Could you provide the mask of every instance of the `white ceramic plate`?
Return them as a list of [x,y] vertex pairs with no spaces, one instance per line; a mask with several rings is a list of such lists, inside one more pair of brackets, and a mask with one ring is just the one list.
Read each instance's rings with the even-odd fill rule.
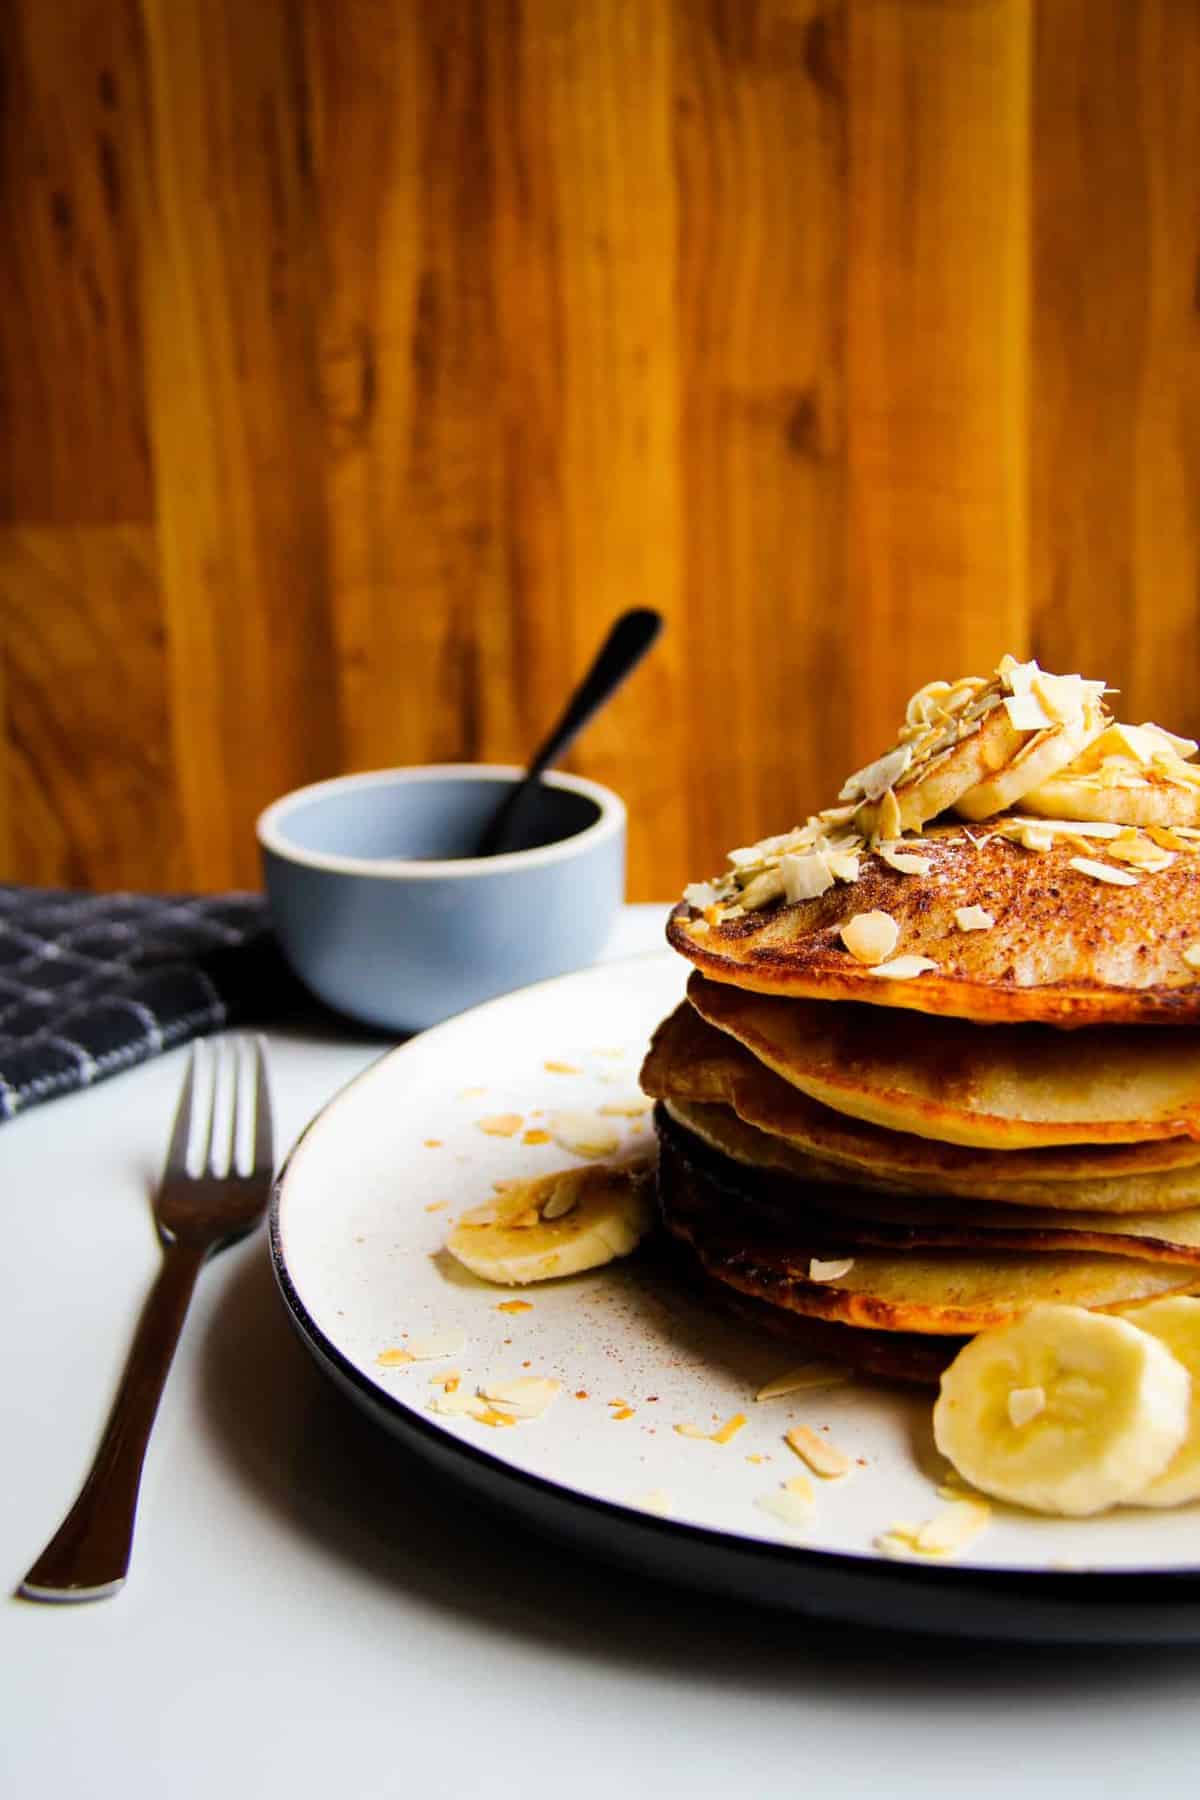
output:
[[[451,1219],[491,1196],[494,1181],[543,1173],[580,1161],[555,1143],[524,1143],[524,1132],[551,1132],[561,1112],[599,1113],[627,1145],[651,1137],[649,1118],[602,1111],[638,1103],[637,1070],[653,1025],[680,999],[686,972],[677,958],[657,953],[538,985],[468,1012],[393,1051],[337,1096],[302,1136],[280,1179],[271,1226],[276,1271],[293,1319],[325,1369],[377,1419],[501,1505],[576,1536],[587,1546],[748,1596],[850,1617],[1036,1637],[1200,1637],[1200,1576],[1196,1571],[1200,1507],[1160,1514],[1127,1509],[1089,1522],[1040,1519],[997,1505],[987,1531],[949,1565],[887,1559],[875,1541],[895,1521],[925,1521],[943,1508],[935,1491],[946,1470],[931,1444],[929,1399],[865,1381],[755,1404],[755,1390],[789,1363],[787,1351],[715,1316],[637,1260],[527,1290],[499,1290],[473,1278],[440,1251]],[[502,1429],[430,1412],[431,1377],[452,1367],[469,1383],[522,1373],[554,1376],[563,1389],[543,1418]],[[789,1426],[808,1423],[854,1459],[850,1476],[817,1488],[816,1514],[801,1532],[788,1531],[758,1505],[804,1469],[783,1440]],[[464,1348],[438,1361],[385,1367],[381,1354],[445,1331],[464,1333]],[[740,1412],[747,1423],[724,1445],[678,1434],[681,1423],[713,1430]],[[480,1125],[503,1114],[521,1118],[516,1136],[493,1136]],[[971,1621],[961,1619],[963,1592],[972,1594]]]

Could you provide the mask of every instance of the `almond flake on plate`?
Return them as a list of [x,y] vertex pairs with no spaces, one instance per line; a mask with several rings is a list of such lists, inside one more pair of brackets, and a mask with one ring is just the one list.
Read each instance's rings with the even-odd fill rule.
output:
[[785,1435],[785,1440],[790,1448],[804,1461],[812,1471],[826,1479],[836,1479],[848,1474],[852,1466],[851,1460],[831,1442],[805,1426],[794,1426]]
[[953,1501],[940,1513],[919,1527],[912,1540],[913,1548],[921,1555],[947,1556],[967,1547],[987,1528],[992,1511],[986,1502],[968,1498]]
[[477,1128],[486,1135],[509,1138],[513,1137],[522,1128],[524,1121],[520,1114],[507,1113],[488,1116],[476,1121]]
[[929,958],[918,954],[908,954],[893,958],[892,960],[868,967],[866,972],[873,977],[902,980],[912,979],[929,970],[935,970],[938,966],[936,962]]
[[620,1139],[617,1131],[594,1114],[580,1111],[559,1112],[549,1120],[549,1127],[555,1142],[571,1153],[587,1158],[601,1158],[611,1154],[619,1147]]
[[991,929],[995,924],[995,916],[981,906],[973,905],[956,909],[955,916],[957,926],[962,932],[983,931]]
[[762,1402],[800,1391],[844,1384],[853,1379],[852,1371],[843,1364],[812,1362],[789,1370],[763,1384],[754,1396],[756,1402]]
[[669,1516],[671,1512],[671,1499],[664,1489],[654,1489],[633,1498],[631,1504],[638,1509],[662,1516]]
[[810,1280],[816,1282],[834,1281],[847,1274],[854,1267],[854,1258],[824,1260],[812,1258],[809,1263],[808,1275]]
[[465,1348],[467,1340],[466,1332],[461,1329],[450,1329],[424,1338],[410,1340],[407,1349],[412,1360],[419,1361],[434,1360],[457,1355]]
[[755,1502],[756,1507],[789,1530],[804,1530],[811,1524],[815,1508],[811,1487],[807,1495],[790,1481],[780,1488],[758,1497]]
[[480,1383],[478,1394],[495,1409],[524,1420],[539,1419],[561,1390],[562,1382],[552,1378],[529,1376]]
[[1138,886],[1137,878],[1125,870],[1117,869],[1089,858],[1080,856],[1069,859],[1069,866],[1078,872],[1098,881],[1111,885],[1124,886]]

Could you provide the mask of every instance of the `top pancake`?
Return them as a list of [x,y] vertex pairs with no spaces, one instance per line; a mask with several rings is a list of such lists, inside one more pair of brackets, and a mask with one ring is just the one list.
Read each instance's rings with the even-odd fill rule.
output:
[[[900,874],[875,853],[864,852],[857,881],[837,883],[814,900],[780,902],[710,925],[685,902],[675,907],[668,925],[669,942],[714,981],[777,996],[851,1000],[990,1023],[1030,1021],[1066,1026],[1200,1023],[1200,973],[1184,961],[1182,952],[1200,941],[1200,857],[1179,854],[1172,866],[1153,874],[1138,870],[1135,886],[1111,886],[1069,866],[1080,847],[1064,841],[1045,851],[1030,851],[979,828],[972,834],[959,824],[928,828],[921,840],[902,845],[932,864],[928,875]],[[858,913],[881,909],[896,920],[900,933],[895,955],[926,955],[937,967],[910,979],[887,979],[854,960],[840,940],[839,929]],[[957,908],[984,906],[996,922],[988,931],[962,932],[955,919]]]

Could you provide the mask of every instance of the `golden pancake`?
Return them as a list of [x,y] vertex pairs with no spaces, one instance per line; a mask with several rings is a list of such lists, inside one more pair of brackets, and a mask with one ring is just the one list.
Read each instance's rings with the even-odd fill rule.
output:
[[[900,1008],[993,1023],[1028,1021],[1062,1026],[1200,1024],[1200,973],[1185,962],[1183,952],[1200,940],[1200,858],[1187,853],[1156,872],[1137,871],[1133,886],[1110,885],[1070,866],[1087,846],[1058,837],[1047,851],[1028,850],[984,826],[941,825],[901,847],[929,862],[928,874],[902,874],[875,852],[863,851],[857,880],[839,881],[815,898],[789,903],[778,899],[754,911],[710,921],[684,901],[674,909],[668,927],[669,942],[714,981],[771,995],[860,1001],[880,1009]],[[854,915],[873,910],[886,911],[900,928],[896,954],[928,956],[937,967],[908,979],[883,978],[849,954],[838,934]],[[964,932],[956,925],[956,910],[974,906],[985,908],[996,920],[988,930]],[[1090,860],[1103,855],[1103,845],[1091,846]]]
[[1004,1252],[972,1257],[934,1251],[859,1255],[844,1274],[832,1280],[813,1280],[807,1271],[824,1246],[804,1241],[802,1222],[785,1241],[760,1229],[741,1203],[737,1168],[715,1156],[669,1121],[660,1124],[659,1201],[666,1229],[689,1244],[710,1276],[745,1294],[791,1312],[853,1326],[930,1335],[964,1335],[1009,1323],[1038,1303],[1070,1304],[1101,1311],[1122,1311],[1168,1293],[1187,1293],[1199,1284],[1195,1268],[1115,1256],[1056,1254],[1033,1256]]
[[752,1209],[768,1221],[802,1223],[829,1250],[844,1253],[870,1247],[904,1250],[926,1248],[1041,1252],[1055,1250],[1121,1255],[1200,1266],[1200,1206],[1173,1213],[1097,1213],[1029,1207],[1018,1209],[943,1197],[898,1193],[886,1185],[853,1186],[827,1179],[830,1166],[746,1125],[727,1107],[670,1101],[662,1103],[668,1118],[715,1151],[744,1166],[753,1176],[746,1190]]
[[870,1125],[821,1105],[759,1063],[734,1038],[707,1025],[686,1002],[658,1027],[641,1072],[642,1087],[655,1099],[728,1105],[750,1126],[822,1161],[828,1180],[881,1186],[894,1191],[962,1195],[1009,1204],[1112,1212],[1178,1210],[1200,1203],[1200,1141],[1184,1138],[1103,1147],[1065,1146],[1003,1153],[947,1144]]
[[1108,1144],[1200,1135],[1200,1034],[1147,1029],[1137,1032],[1095,1028],[1082,1037],[1035,1025],[983,1028],[955,1019],[909,1018],[901,1025],[876,1008],[770,998],[692,976],[687,997],[701,1016],[742,1043],[757,1060],[825,1106],[891,1130],[1001,1152],[1060,1144]]
[[699,1258],[681,1236],[664,1234],[662,1246],[672,1267],[701,1298],[748,1326],[753,1331],[778,1341],[792,1363],[811,1360],[841,1364],[873,1377],[912,1386],[937,1388],[941,1374],[968,1339],[866,1329],[803,1316],[741,1292],[709,1276]]

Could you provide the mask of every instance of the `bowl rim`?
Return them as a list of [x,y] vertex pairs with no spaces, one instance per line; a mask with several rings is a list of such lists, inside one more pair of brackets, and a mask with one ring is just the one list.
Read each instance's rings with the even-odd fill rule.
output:
[[284,861],[328,872],[380,879],[457,879],[524,870],[564,861],[623,832],[627,817],[625,804],[615,792],[588,778],[558,770],[543,773],[542,782],[589,799],[600,809],[598,819],[577,833],[543,846],[486,857],[442,859],[361,858],[307,849],[289,840],[285,830],[288,814],[315,796],[342,790],[468,778],[489,782],[518,778],[526,772],[521,765],[477,763],[418,764],[352,773],[309,784],[280,796],[259,814],[254,831],[260,847]]

